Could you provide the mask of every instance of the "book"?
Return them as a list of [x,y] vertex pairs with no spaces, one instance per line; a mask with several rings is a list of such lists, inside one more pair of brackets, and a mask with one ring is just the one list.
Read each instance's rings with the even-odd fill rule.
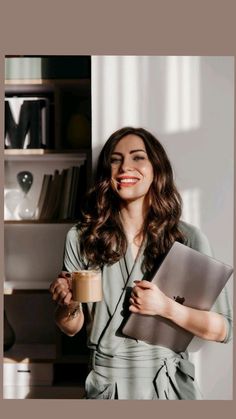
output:
[[79,166],[73,168],[73,172],[71,188],[70,197],[69,209],[68,214],[68,218],[73,219],[75,219],[76,205],[76,201],[77,193],[79,185],[79,178],[80,168]]
[[63,191],[61,197],[61,203],[59,213],[59,218],[62,219],[68,219],[70,197],[72,180],[73,172],[73,167],[68,168],[70,169],[65,169],[65,178],[63,184]]
[[59,214],[61,203],[63,192],[63,186],[65,175],[65,170],[64,170],[56,176],[56,177],[53,189],[53,197],[54,203],[52,200],[53,204],[53,208],[51,212],[50,217],[52,219],[60,219]]
[[74,219],[78,219],[80,214],[80,209],[83,198],[85,195],[87,186],[86,183],[86,166],[87,165],[83,164],[80,166],[79,181],[78,186],[77,188],[75,202],[75,206]]
[[52,175],[52,180],[50,186],[47,202],[44,214],[44,218],[47,219],[53,219],[56,212],[56,205],[58,190],[60,175],[58,170],[55,170],[53,176]]
[[52,175],[50,174],[45,174],[43,177],[43,179],[41,189],[39,196],[38,203],[37,202],[36,217],[37,219],[41,219],[44,218],[44,214],[46,209],[47,201],[49,194],[50,185],[52,180]]
[[84,165],[82,166],[73,166],[67,169],[63,169],[61,173],[57,170],[55,170],[53,175],[44,174],[44,175],[37,206],[36,217],[39,219],[50,219],[73,220],[78,218],[81,199],[85,190],[86,186],[83,178],[80,178],[80,170],[83,174]]

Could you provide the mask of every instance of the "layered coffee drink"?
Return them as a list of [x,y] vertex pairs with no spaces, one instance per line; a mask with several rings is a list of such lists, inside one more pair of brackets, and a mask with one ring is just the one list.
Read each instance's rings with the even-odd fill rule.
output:
[[82,270],[80,271],[72,272],[71,276],[72,280],[72,300],[80,302],[96,302],[102,300],[102,290],[101,271],[97,270]]

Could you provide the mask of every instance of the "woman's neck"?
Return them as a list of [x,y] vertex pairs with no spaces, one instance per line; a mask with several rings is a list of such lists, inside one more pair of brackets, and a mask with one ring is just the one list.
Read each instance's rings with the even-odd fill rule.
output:
[[138,202],[131,202],[121,206],[120,213],[120,218],[127,238],[129,243],[134,243],[134,241],[140,245],[142,241],[143,237],[142,230],[146,212],[144,209],[144,205],[142,205]]

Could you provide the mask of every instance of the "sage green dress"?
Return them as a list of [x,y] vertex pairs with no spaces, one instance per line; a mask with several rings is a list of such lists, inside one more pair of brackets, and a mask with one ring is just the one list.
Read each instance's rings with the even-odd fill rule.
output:
[[[127,300],[131,289],[134,285],[133,280],[142,279],[141,265],[143,258],[142,250],[134,262],[129,246],[125,256],[112,266],[104,266],[102,271],[103,293],[103,299],[100,303],[88,303],[89,321],[88,328],[89,332],[88,345],[91,350],[91,370],[85,382],[86,395],[87,399],[117,399],[140,400],[163,399],[172,400],[181,399],[198,400],[203,398],[194,376],[194,366],[188,359],[188,351],[176,353],[167,348],[151,345],[144,342],[125,337],[119,329],[124,317],[128,304]],[[71,271],[87,268],[81,257],[79,249],[79,235],[75,226],[68,232],[65,246],[64,269]],[[179,225],[186,237],[185,244],[203,253],[210,255],[212,254],[207,238],[200,230],[193,226],[181,221]],[[227,327],[227,335],[224,342],[228,342],[232,336],[232,312],[225,287],[211,309],[224,316]]]

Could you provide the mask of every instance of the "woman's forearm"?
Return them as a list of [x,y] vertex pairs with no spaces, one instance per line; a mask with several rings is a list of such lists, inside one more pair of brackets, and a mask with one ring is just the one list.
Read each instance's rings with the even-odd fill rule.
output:
[[169,306],[166,317],[181,327],[187,330],[197,336],[203,339],[214,341],[223,342],[226,336],[227,329],[225,320],[223,316],[217,313],[209,311],[204,311],[191,308],[180,304],[172,300],[172,302]]
[[77,313],[75,317],[69,314],[72,312],[70,306],[62,306],[58,305],[55,311],[55,322],[62,332],[63,331],[66,335],[71,336],[73,336],[80,331],[83,326],[84,322],[84,315],[82,311],[82,309]]
[[183,305],[166,296],[156,285],[148,281],[143,280],[141,281],[135,281],[135,285],[132,291],[130,301],[131,305],[129,309],[131,312],[150,315],[159,315],[172,321],[179,326],[199,337],[208,340],[222,342],[225,340],[227,332],[227,326],[224,317],[220,314],[213,312],[194,309]]

